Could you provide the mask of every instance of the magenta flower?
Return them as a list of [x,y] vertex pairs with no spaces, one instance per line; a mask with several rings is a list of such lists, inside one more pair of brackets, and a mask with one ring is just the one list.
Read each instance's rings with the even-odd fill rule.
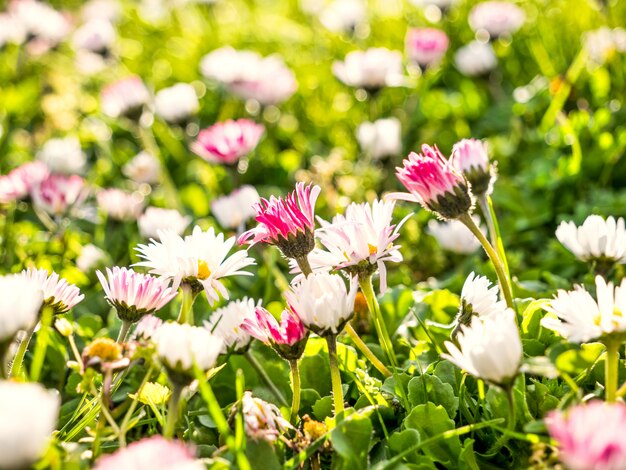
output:
[[119,318],[123,321],[134,323],[138,321],[144,316],[160,309],[173,299],[177,294],[177,290],[171,288],[169,280],[162,278],[157,278],[150,275],[139,273],[127,268],[114,267],[113,269],[106,268],[107,278],[102,272],[98,271],[96,273],[105,292],[107,301],[116,308]]
[[308,337],[308,331],[298,317],[290,309],[286,309],[282,312],[280,324],[269,311],[262,307],[258,306],[255,311],[255,319],[246,318],[241,325],[241,328],[251,336],[264,343],[274,348],[278,353],[282,357],[288,360],[298,359],[302,354]]
[[248,243],[252,245],[261,242],[277,245],[286,257],[296,259],[304,257],[314,248],[314,231],[315,227],[314,210],[316,201],[321,191],[320,186],[309,184],[297,183],[295,191],[282,198],[270,197],[269,201],[264,198],[255,206],[257,227],[242,234],[238,240],[240,244]]
[[49,176],[31,189],[31,195],[34,204],[48,213],[54,216],[61,216],[67,213],[72,207],[80,204],[86,195],[84,186],[85,182],[83,178],[77,175],[68,176],[57,174],[50,174]]
[[490,163],[485,143],[476,139],[463,139],[454,145],[450,162],[458,172],[462,173],[470,183],[472,193],[477,196],[491,193],[496,176],[495,169]]
[[211,163],[216,163],[232,165],[237,163],[240,158],[250,153],[257,145],[264,131],[263,126],[247,119],[239,119],[217,123],[205,129],[200,131],[196,141],[191,144],[191,150],[195,153]]
[[206,468],[199,460],[196,460],[190,448],[178,441],[169,441],[160,436],[153,436],[136,442],[110,455],[101,457],[95,465],[95,470],[147,470],[170,469],[199,470]]
[[143,111],[143,107],[150,99],[150,93],[141,79],[137,76],[131,76],[107,85],[102,91],[101,96],[101,104],[102,110],[108,117],[117,118],[122,116],[137,120],[141,115]]
[[408,30],[406,38],[406,48],[409,59],[422,67],[432,66],[439,62],[445,54],[449,45],[449,39],[444,31],[432,28],[416,28]]
[[396,174],[401,183],[407,188],[410,194],[402,193],[395,193],[389,196],[396,199],[402,199],[420,203],[423,207],[436,213],[445,219],[454,219],[468,213],[472,205],[472,201],[470,196],[466,179],[444,157],[436,146],[422,145],[422,154],[411,152],[408,159],[403,160],[403,168],[396,168]]
[[48,177],[49,171],[47,167],[43,162],[36,161],[26,163],[13,170],[6,175],[0,175],[0,203],[7,203],[22,199],[28,195],[33,187]]
[[593,401],[587,404],[576,406],[564,412],[554,411],[546,418],[546,424],[550,434],[558,442],[560,451],[559,457],[569,470],[616,470],[626,468],[626,435],[623,431],[626,426],[626,405],[619,403],[610,404],[599,401]]

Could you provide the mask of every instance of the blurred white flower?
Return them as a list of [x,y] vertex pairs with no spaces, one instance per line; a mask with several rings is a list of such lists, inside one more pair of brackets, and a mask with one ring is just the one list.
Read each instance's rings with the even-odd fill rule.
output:
[[441,9],[445,9],[450,7],[458,2],[458,0],[409,0],[413,5],[424,8],[431,6],[439,7],[437,8]]
[[241,326],[246,319],[253,321],[256,319],[255,310],[260,301],[256,302],[252,298],[245,297],[242,299],[229,302],[227,305],[214,311],[209,320],[204,322],[204,326],[214,335],[222,339],[224,343],[222,353],[226,353],[230,350],[234,352],[240,352],[246,349],[253,338]]
[[[18,331],[27,329],[33,325],[37,320],[38,314],[44,299],[44,295],[40,285],[35,281],[18,274],[16,275],[10,275],[0,276],[0,343],[10,340]],[[0,420],[0,427],[4,421]],[[0,461],[2,457],[0,454]]]
[[616,52],[626,52],[626,31],[621,28],[616,28],[612,29],[606,26],[585,33],[582,38],[584,48],[591,59],[596,63],[601,65],[609,59]]
[[459,48],[456,52],[454,57],[456,68],[463,74],[471,77],[483,75],[497,67],[497,59],[495,53],[491,44],[478,41],[473,41]]
[[150,93],[141,79],[137,76],[131,76],[112,83],[103,88],[101,95],[101,106],[103,113],[112,118],[117,118],[122,116],[137,120],[142,114],[144,105],[150,100]]
[[138,222],[139,231],[142,236],[146,238],[154,238],[158,239],[158,231],[170,229],[178,235],[182,234],[190,223],[192,218],[185,216],[176,210],[172,209],[166,209],[154,207],[148,207],[143,214],[139,217]]
[[159,358],[168,369],[181,373],[192,374],[192,366],[194,362],[200,369],[205,371],[214,367],[218,357],[224,347],[222,339],[210,333],[206,328],[171,322],[162,324],[155,334],[156,351]]
[[89,0],[82,6],[81,13],[82,18],[86,21],[95,19],[106,20],[112,23],[115,23],[121,15],[122,8],[118,0]]
[[246,435],[256,441],[261,440],[269,442],[273,442],[279,435],[292,428],[291,424],[283,417],[279,409],[274,405],[257,398],[253,397],[251,391],[245,391],[241,400],[241,409],[243,416],[245,431]]
[[470,12],[468,20],[471,28],[476,32],[485,31],[493,38],[513,34],[522,27],[525,21],[525,14],[523,10],[515,4],[504,1],[489,1],[476,4]]
[[69,22],[64,15],[45,3],[34,0],[22,0],[10,2],[10,11],[24,27],[30,35],[37,39],[45,42],[49,47],[53,47],[63,40],[70,33],[70,26]]
[[[438,221],[432,218],[428,223],[428,232],[435,237],[443,249],[461,254],[469,254],[474,252],[480,247],[480,243],[467,227],[462,223],[457,220],[443,221]],[[476,223],[481,223],[477,217],[473,217]],[[484,232],[484,226],[480,228]]]
[[402,151],[401,128],[401,122],[396,118],[387,118],[383,119],[379,119],[373,122],[365,122],[360,125],[357,130],[357,139],[363,151],[375,159],[380,159],[384,157],[399,155]]
[[185,83],[178,83],[170,87],[165,88],[157,92],[155,98],[155,113],[169,123],[182,123],[197,112],[199,108],[199,102],[195,90],[192,85]]
[[626,263],[626,231],[624,219],[611,217],[605,219],[598,215],[589,215],[580,227],[576,227],[574,222],[563,222],[557,227],[556,236],[559,241],[581,261],[596,261],[621,264]]
[[332,68],[334,75],[346,85],[358,88],[363,88],[369,91],[374,91],[386,86],[400,86],[404,82],[402,62],[402,54],[398,51],[394,51],[384,48],[371,48],[364,51],[352,51],[346,55],[344,61],[334,61]]
[[310,274],[293,285],[291,289],[285,293],[286,300],[292,312],[296,314],[307,328],[320,335],[333,334],[338,334],[354,312],[354,304],[358,285],[355,277],[349,279],[350,289],[346,288],[346,283],[340,275],[323,272]]
[[351,32],[360,24],[365,22],[367,10],[363,0],[334,0],[321,11],[319,15],[320,21],[325,28],[334,32]]
[[556,297],[544,309],[557,317],[544,317],[541,322],[542,326],[554,330],[569,341],[576,342],[587,342],[615,332],[621,333],[626,331],[626,279],[623,279],[620,285],[615,288],[612,282],[607,283],[600,275],[595,277],[597,302],[593,297],[583,286],[576,286],[573,291],[558,290]]
[[15,44],[22,44],[26,38],[27,32],[21,22],[14,15],[7,13],[0,13],[0,48],[10,43]]
[[211,203],[211,209],[214,216],[222,227],[232,229],[242,230],[248,220],[252,218],[256,215],[255,205],[260,202],[260,197],[256,189],[250,185],[244,185],[227,195],[214,199]]
[[45,305],[53,308],[55,314],[60,314],[68,311],[84,299],[84,295],[80,291],[78,287],[69,283],[66,279],[62,278],[55,272],[50,273],[44,269],[34,269],[30,268],[22,271],[21,275],[26,279],[34,281],[42,291]]
[[124,166],[122,170],[125,175],[137,183],[142,183],[153,184],[159,182],[161,175],[161,165],[159,159],[152,154],[145,151],[142,151]]
[[155,335],[163,323],[164,321],[154,315],[149,314],[142,317],[137,324],[133,333],[133,337],[137,339],[144,340],[151,340]]
[[107,258],[107,256],[105,252],[99,248],[92,244],[87,245],[83,246],[79,255],[76,260],[76,264],[79,269],[85,273],[89,273],[90,272]]
[[56,427],[60,404],[59,394],[46,389],[38,383],[23,383],[11,381],[0,381],[0,438],[0,468],[7,469],[30,468],[43,454]]
[[523,352],[518,328],[514,318],[515,314],[510,308],[498,315],[474,318],[470,326],[462,326],[461,331],[457,337],[458,347],[451,342],[444,343],[449,353],[441,356],[449,360],[472,375],[498,385],[509,385],[517,374],[522,361]]
[[115,188],[110,188],[99,191],[96,196],[99,209],[108,217],[114,220],[125,221],[136,220],[140,215],[143,209],[144,203],[144,199],[142,195],[135,192],[131,193]]
[[139,245],[136,249],[143,260],[135,265],[150,268],[150,273],[173,280],[173,288],[177,289],[182,282],[197,283],[203,287],[211,305],[222,296],[228,300],[229,295],[227,290],[219,279],[235,275],[253,275],[242,269],[255,263],[253,258],[247,256],[247,250],[239,250],[227,258],[229,252],[235,244],[235,236],[226,240],[222,233],[216,235],[214,227],[204,231],[197,225],[191,234],[183,238],[171,230],[161,231],[158,234],[160,242],[153,240],[149,245]]
[[115,29],[110,22],[104,19],[94,19],[87,22],[75,31],[72,40],[75,49],[88,51],[94,53],[104,55],[109,51],[117,36]]
[[64,138],[54,138],[47,140],[37,154],[37,158],[48,166],[51,172],[65,174],[69,175],[82,173],[86,164],[86,156],[81,147],[80,141],[75,137],[66,137]]

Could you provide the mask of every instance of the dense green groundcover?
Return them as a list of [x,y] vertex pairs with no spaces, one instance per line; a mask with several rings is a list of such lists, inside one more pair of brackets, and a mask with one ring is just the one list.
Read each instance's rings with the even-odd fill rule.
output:
[[[542,420],[548,411],[569,406],[591,395],[603,398],[605,347],[599,342],[574,345],[539,324],[545,313],[541,300],[581,282],[593,287],[594,266],[576,260],[553,236],[560,220],[580,222],[590,214],[626,216],[626,165],[623,156],[626,145],[626,58],[614,51],[603,64],[592,64],[583,48],[582,33],[607,25],[614,28],[626,22],[626,3],[618,1],[534,0],[523,2],[526,24],[510,37],[493,41],[499,66],[486,76],[466,77],[454,67],[453,52],[475,37],[466,20],[474,1],[459,1],[432,24],[420,7],[401,1],[369,1],[368,18],[353,34],[329,32],[294,0],[224,0],[216,2],[123,2],[112,66],[90,76],[77,71],[71,45],[65,42],[42,55],[30,55],[23,46],[9,44],[0,50],[0,174],[4,174],[33,158],[47,138],[76,134],[89,160],[85,176],[91,188],[137,189],[122,173],[122,167],[145,146],[157,147],[175,192],[165,184],[142,188],[150,205],[178,208],[198,225],[234,235],[218,225],[209,203],[244,183],[255,186],[262,197],[287,194],[297,181],[313,182],[323,188],[315,212],[328,221],[351,202],[365,202],[402,188],[393,171],[407,154],[424,143],[436,144],[447,156],[456,141],[470,137],[486,140],[499,174],[492,197],[508,259],[527,369],[514,383],[515,430],[505,430],[511,416],[505,392],[467,374],[441,356],[459,308],[460,289],[471,270],[496,280],[495,273],[482,249],[466,256],[443,250],[425,227],[433,214],[412,203],[397,203],[394,221],[414,212],[401,229],[398,243],[405,261],[387,264],[389,290],[378,300],[401,367],[386,380],[343,334],[339,339],[338,355],[347,411],[335,421],[326,341],[312,335],[300,364],[302,388],[300,433],[289,432],[275,443],[244,438],[230,409],[245,390],[280,407],[280,403],[243,354],[224,357],[208,383],[233,428],[231,439],[218,432],[204,378],[192,388],[176,429],[176,436],[192,444],[210,469],[249,465],[253,468],[304,468],[321,463],[322,468],[547,468],[556,462],[556,451]],[[75,340],[80,351],[97,337],[116,337],[121,323],[105,299],[94,269],[109,266],[128,266],[139,261],[134,248],[144,242],[135,223],[108,220],[100,214],[74,218],[51,230],[43,225],[27,200],[0,207],[2,272],[10,274],[31,266],[52,270],[79,286],[86,298],[64,317],[73,322]],[[131,74],[139,75],[153,92],[178,82],[192,83],[200,96],[200,110],[194,121],[200,129],[230,118],[248,117],[265,125],[266,132],[242,174],[203,160],[188,149],[193,137],[156,117],[141,131],[128,120],[107,118],[100,110],[100,90],[107,84]],[[65,364],[73,357],[68,342],[45,315],[25,357],[25,379],[35,373],[43,385],[58,390],[63,398],[57,434],[38,468],[88,468],[97,456],[90,453],[97,432],[100,453],[114,452],[120,444],[114,429],[99,418],[91,394],[101,386],[102,376],[94,369],[82,375]],[[352,50],[378,46],[403,51],[406,30],[429,25],[445,30],[451,45],[441,64],[420,76],[413,69],[406,86],[387,88],[372,96],[344,85],[332,75],[332,63]],[[240,100],[201,76],[198,65],[205,54],[224,45],[281,55],[298,80],[298,91],[283,104],[262,108]],[[257,245],[249,250],[257,263],[251,277],[233,277],[225,280],[231,299],[254,297],[276,316],[283,308],[282,292],[291,280],[288,264],[275,247]],[[403,152],[380,162],[364,157],[354,136],[359,123],[392,116],[401,120]],[[167,405],[156,389],[135,410],[125,439],[130,442],[161,432]],[[250,349],[288,402],[291,398],[289,366],[270,348],[254,341]],[[120,423],[147,370],[148,363],[135,363],[111,398],[113,418]],[[357,305],[357,329],[377,356],[385,360],[363,302]],[[107,258],[85,273],[76,266],[77,257],[88,243],[103,248]],[[194,305],[196,325],[209,318],[214,308],[200,295]],[[164,319],[175,319],[180,307],[180,296],[157,314]],[[51,2],[79,18],[80,1]],[[624,274],[620,265],[607,275],[617,282]],[[153,373],[151,381],[168,385],[166,374]],[[162,7],[162,17],[146,18],[145,10],[154,11]],[[42,365],[37,363],[37,351],[45,351]],[[626,379],[621,367],[618,384]]]

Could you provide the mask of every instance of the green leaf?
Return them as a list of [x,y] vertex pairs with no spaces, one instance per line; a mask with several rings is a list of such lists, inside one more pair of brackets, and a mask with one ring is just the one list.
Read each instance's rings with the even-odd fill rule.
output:
[[[453,420],[449,418],[448,414],[443,406],[429,402],[415,407],[405,419],[404,424],[407,429],[414,429],[418,431],[422,441],[448,431],[455,429],[455,425]],[[434,442],[423,447],[423,452],[428,456],[446,465],[457,461],[462,449],[459,437],[454,435],[454,437]]]
[[557,357],[555,364],[558,369],[569,374],[579,374],[593,365],[598,359],[605,349],[604,345],[600,343],[589,343],[580,345],[580,348],[572,349],[564,352]]
[[262,463],[262,468],[268,470],[281,469],[282,467],[275,450],[272,444],[263,440],[255,441],[251,439],[248,439],[245,452],[248,459],[253,465],[256,463]]
[[368,454],[372,432],[372,425],[369,417],[356,413],[351,415],[342,421],[335,427],[331,433],[330,439],[334,449],[340,458],[335,463],[336,468],[351,470],[368,467]]
[[76,323],[78,324],[77,333],[81,337],[90,339],[94,337],[98,331],[102,328],[102,319],[98,316],[94,314],[83,314],[77,319]]
[[447,383],[443,383],[438,377],[429,375],[421,375],[410,380],[408,387],[408,396],[410,404],[413,406],[429,402],[438,403],[444,407],[450,418],[454,418],[458,409],[459,399],[454,395],[454,391],[451,385]]
[[312,408],[315,418],[319,421],[323,421],[327,417],[332,416],[333,404],[333,400],[331,396],[325,396],[315,402]]
[[475,452],[473,448],[474,440],[472,439],[466,439],[464,442],[463,448],[458,461],[458,468],[461,470],[480,470],[476,458]]

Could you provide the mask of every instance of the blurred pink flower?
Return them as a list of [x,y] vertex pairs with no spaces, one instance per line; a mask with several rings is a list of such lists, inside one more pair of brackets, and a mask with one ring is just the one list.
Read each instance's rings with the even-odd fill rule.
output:
[[176,441],[169,441],[160,436],[153,436],[136,442],[110,455],[101,457],[95,465],[95,470],[202,470],[206,468],[200,461],[195,459],[192,451],[183,443]]
[[136,326],[133,335],[134,339],[139,339],[148,340],[152,339],[164,321],[152,314],[148,314],[143,316]]
[[264,440],[272,443],[279,435],[292,427],[288,421],[282,417],[280,410],[274,405],[266,402],[258,398],[253,397],[251,391],[245,391],[241,400],[241,406],[246,434],[254,440]]
[[241,328],[246,331],[249,335],[266,344],[275,348],[278,353],[283,357],[287,359],[295,359],[299,358],[304,350],[305,342],[302,341],[308,337],[308,331],[298,317],[289,309],[284,309],[281,316],[280,324],[269,311],[262,307],[258,306],[255,311],[255,319],[246,318],[241,325]]
[[474,195],[479,196],[491,193],[496,176],[495,167],[490,164],[486,144],[480,140],[474,139],[462,139],[453,146],[450,162],[454,168],[465,176],[471,185],[471,190]]
[[43,162],[36,161],[26,163],[11,171],[6,175],[0,175],[0,203],[6,203],[18,200],[23,198],[29,194],[33,187],[48,177],[49,171],[46,165]]
[[239,119],[221,122],[200,131],[196,141],[191,144],[191,150],[195,153],[211,163],[232,164],[236,164],[240,158],[250,153],[257,145],[264,131],[263,126],[247,119]]
[[81,293],[79,288],[61,277],[55,272],[49,275],[48,271],[44,269],[34,269],[30,268],[21,272],[23,277],[36,282],[43,292],[44,304],[53,308],[55,314],[60,314],[68,311],[85,298]]
[[610,404],[599,401],[593,401],[583,405],[578,405],[564,412],[556,411],[551,412],[546,419],[546,425],[551,436],[558,442],[560,451],[559,457],[569,470],[617,470],[626,468],[626,435],[623,431],[626,426],[626,405],[619,403]]
[[474,31],[478,32],[482,30],[486,31],[490,37],[497,37],[514,33],[521,28],[525,21],[525,15],[523,10],[515,4],[504,1],[489,1],[480,3],[473,7],[469,14],[468,20],[471,27]]
[[439,62],[445,54],[449,45],[449,40],[445,32],[441,30],[433,28],[413,28],[408,31],[406,38],[406,49],[410,60],[423,67],[431,66]]
[[77,175],[66,176],[58,174],[52,174],[38,184],[34,185],[31,190],[31,196],[35,205],[53,216],[60,216],[66,214],[71,208],[80,204],[86,195],[85,182],[83,178]]
[[103,113],[110,117],[115,118],[122,116],[128,117],[132,119],[138,119],[141,115],[143,111],[143,107],[150,99],[150,94],[147,88],[139,76],[130,76],[107,85],[102,91],[101,96],[101,105]]
[[96,195],[98,206],[109,218],[120,221],[137,220],[143,210],[144,202],[143,196],[139,193],[131,193],[115,188],[100,190]]

